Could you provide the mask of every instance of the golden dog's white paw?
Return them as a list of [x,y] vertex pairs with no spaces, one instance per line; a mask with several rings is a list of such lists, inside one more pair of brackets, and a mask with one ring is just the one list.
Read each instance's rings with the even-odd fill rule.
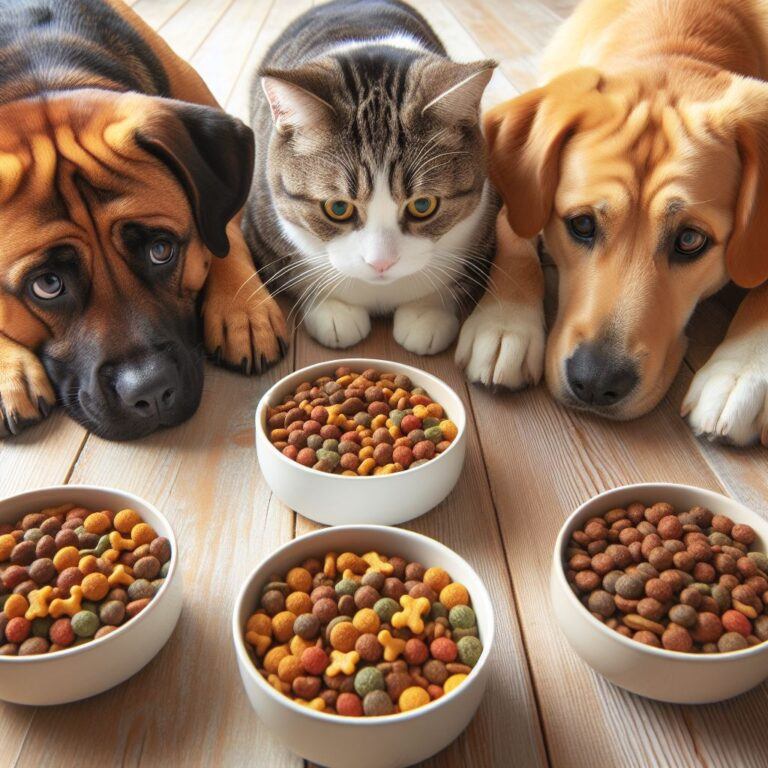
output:
[[371,328],[370,316],[365,309],[336,299],[327,299],[305,313],[303,320],[310,335],[323,345],[333,348],[345,348],[353,345],[363,340],[369,335]]
[[459,323],[455,313],[442,306],[432,304],[413,303],[400,306],[395,312],[393,334],[395,340],[408,351],[418,354],[432,355],[444,351],[453,341],[458,333]]
[[465,322],[461,330],[455,356],[456,363],[464,369],[468,380],[488,386],[499,386],[515,390],[536,384],[540,381],[543,371],[545,344],[545,330],[542,309],[508,302],[490,302],[479,305]]
[[715,351],[710,359],[696,374],[686,395],[681,410],[695,433],[711,440],[721,441],[740,446],[751,445],[759,440],[768,446],[768,337],[764,333],[762,338],[738,338],[724,341]]
[[[273,298],[263,289],[254,295],[245,290],[238,292],[217,285],[215,290],[207,291],[202,309],[205,349],[217,364],[236,370],[247,375],[261,373],[284,356],[288,346],[286,326],[282,311]],[[244,279],[234,286],[246,284]]]
[[56,401],[56,397],[51,383],[39,359],[33,352],[16,344],[0,345],[0,438],[18,434],[26,428],[40,421],[49,415]]

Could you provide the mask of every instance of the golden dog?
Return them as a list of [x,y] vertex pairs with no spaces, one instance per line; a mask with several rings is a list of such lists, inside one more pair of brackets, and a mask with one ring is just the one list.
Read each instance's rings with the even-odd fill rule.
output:
[[[285,330],[279,308],[271,301],[249,304],[247,298],[260,284],[239,226],[239,213],[250,188],[253,163],[253,136],[249,128],[221,111],[201,79],[131,10],[116,0],[18,0],[0,3],[0,231],[0,437],[46,416],[57,397],[73,417],[100,435],[116,439],[136,437],[187,418],[198,406],[202,387],[202,345],[221,362],[247,372],[258,371],[281,355]],[[199,330],[198,297],[202,296],[202,335]]]
[[[546,377],[552,393],[563,402],[623,420],[651,410],[668,389],[685,351],[685,325],[698,302],[731,280],[751,290],[738,311],[724,341],[694,378],[682,408],[695,432],[738,444],[768,440],[768,255],[768,15],[768,4],[757,0],[584,0],[560,29],[543,58],[547,84],[493,109],[485,118],[492,179],[504,197],[509,224],[520,238],[541,236],[559,271],[558,315],[546,344]],[[521,334],[537,338],[541,316],[535,312],[542,283],[528,243],[507,231],[508,248],[500,250],[500,267],[518,274],[523,264],[529,275],[509,300],[505,311],[523,318]],[[491,382],[505,374],[487,367],[474,377]]]

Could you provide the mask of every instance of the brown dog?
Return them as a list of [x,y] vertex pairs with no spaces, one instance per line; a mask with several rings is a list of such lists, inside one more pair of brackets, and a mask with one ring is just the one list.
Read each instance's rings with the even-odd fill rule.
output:
[[71,415],[94,432],[112,439],[132,438],[188,418],[199,404],[203,378],[198,299],[202,296],[204,347],[221,362],[247,372],[258,371],[281,356],[285,331],[280,311],[272,301],[247,304],[247,297],[259,283],[239,226],[239,214],[250,188],[253,160],[253,137],[246,125],[222,112],[201,79],[137,15],[117,0],[16,0],[0,3],[0,322],[0,433],[13,433],[47,415],[57,396]]
[[663,397],[683,357],[685,326],[696,304],[730,279],[753,290],[743,302],[724,341],[695,378],[682,408],[696,432],[742,445],[768,436],[768,287],[762,285],[768,276],[768,83],[768,5],[758,0],[584,0],[556,35],[543,61],[548,84],[498,107],[487,114],[486,129],[491,155],[491,177],[505,198],[510,225],[522,239],[541,235],[559,270],[559,314],[547,342],[546,375],[551,392],[565,403],[624,420],[647,412]]

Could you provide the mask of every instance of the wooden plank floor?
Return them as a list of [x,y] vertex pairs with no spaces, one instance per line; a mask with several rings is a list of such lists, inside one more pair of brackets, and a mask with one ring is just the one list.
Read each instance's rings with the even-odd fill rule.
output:
[[[768,748],[768,686],[721,705],[678,707],[651,702],[614,688],[589,670],[569,649],[558,632],[548,606],[547,585],[551,551],[559,525],[573,508],[596,492],[622,483],[645,480],[682,481],[724,491],[768,514],[768,477],[765,450],[732,451],[695,440],[677,413],[690,378],[721,337],[729,315],[718,302],[711,302],[694,317],[687,360],[668,396],[651,415],[629,424],[616,424],[564,410],[541,388],[521,394],[498,395],[466,385],[448,353],[423,360],[395,345],[388,322],[377,323],[372,336],[349,354],[396,359],[426,368],[455,386],[470,407],[470,440],[467,465],[455,492],[440,507],[409,525],[452,546],[476,566],[496,598],[499,631],[490,687],[480,712],[464,735],[426,765],[454,768],[637,766],[764,767]],[[144,766],[169,765],[297,767],[302,763],[271,738],[249,708],[237,674],[228,630],[234,593],[255,563],[279,544],[314,527],[274,499],[257,470],[251,425],[255,403],[268,386],[292,369],[338,355],[315,344],[300,328],[287,359],[267,375],[250,380],[209,367],[201,409],[187,424],[131,444],[111,444],[94,437],[59,413],[19,439],[0,443],[0,494],[61,482],[113,484],[147,497],[169,516],[179,537],[186,589],[185,608],[177,632],[157,658],[130,682],[88,701],[64,707],[32,709],[0,704],[0,766]],[[245,118],[250,75],[267,45],[292,18],[313,4],[308,0],[135,0],[130,4],[200,71],[224,106]],[[537,54],[575,3],[569,0],[421,0],[417,3],[458,59],[496,57],[501,65],[488,90],[486,103],[495,103],[535,84]]]

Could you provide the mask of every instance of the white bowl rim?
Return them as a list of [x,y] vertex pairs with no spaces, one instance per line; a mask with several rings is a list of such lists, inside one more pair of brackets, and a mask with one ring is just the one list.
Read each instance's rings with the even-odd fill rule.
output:
[[257,406],[255,415],[256,429],[261,431],[266,437],[271,449],[279,456],[281,461],[287,465],[297,468],[315,477],[319,474],[324,477],[337,478],[346,481],[360,481],[360,480],[385,482],[404,473],[394,473],[386,475],[352,476],[330,473],[322,473],[288,458],[273,446],[261,422],[261,417],[267,406],[271,395],[289,378],[316,368],[331,368],[361,360],[371,363],[371,367],[395,366],[428,378],[449,390],[456,398],[463,423],[459,429],[456,437],[447,449],[425,464],[413,469],[404,470],[409,474],[428,469],[433,462],[452,452],[466,432],[467,419],[466,412],[462,399],[454,389],[440,378],[426,371],[404,363],[372,358],[344,358],[315,363],[287,374],[279,380],[264,393]]
[[[754,512],[739,501],[723,494],[695,486],[685,484],[662,482],[647,482],[619,486],[599,493],[583,503],[569,516],[561,527],[556,541],[554,555],[558,566],[555,570],[558,575],[559,586],[565,590],[569,601],[583,611],[590,624],[600,632],[632,650],[676,662],[707,663],[733,662],[768,651],[768,641],[737,651],[722,653],[701,654],[656,648],[625,637],[596,619],[577,598],[565,577],[563,554],[565,550],[565,533],[587,506],[619,492],[634,490],[640,492],[661,487],[678,489],[702,496],[704,498],[717,498],[732,502],[750,515],[758,517]],[[701,505],[709,508],[706,504]]]
[[[307,706],[298,705],[289,697],[278,692],[266,682],[254,665],[244,643],[244,629],[239,622],[239,615],[244,601],[245,593],[254,580],[258,571],[263,568],[268,560],[287,551],[298,542],[333,535],[337,532],[354,530],[375,533],[385,532],[389,534],[394,531],[418,542],[425,540],[461,560],[477,580],[489,605],[493,606],[493,602],[484,583],[475,570],[462,556],[431,537],[398,527],[360,524],[328,527],[299,536],[284,544],[261,560],[246,578],[235,600],[233,615],[233,634],[238,660],[245,663],[249,674],[273,700],[293,711],[321,722],[336,721],[356,727],[373,726],[384,726],[390,723],[402,722],[417,718],[424,713],[434,711],[444,705],[446,701],[461,695],[464,682],[448,693],[426,705],[410,711],[387,715],[352,717],[315,711]],[[495,631],[495,617],[492,610],[489,615],[489,630],[482,639],[483,648],[480,658],[467,677],[467,683],[480,672],[487,662],[493,646]]]
[[[115,494],[125,499],[129,504],[138,502],[139,506],[145,506],[164,521],[170,534],[167,538],[171,545],[171,557],[169,571],[162,586],[144,610],[109,634],[80,645],[66,648],[50,653],[22,656],[0,656],[0,665],[7,663],[18,664],[52,663],[58,660],[89,652],[97,645],[107,643],[121,634],[127,628],[136,628],[152,610],[156,609],[161,597],[165,591],[177,568],[177,545],[173,528],[167,518],[152,504],[135,494],[112,487],[86,484],[64,484],[66,485],[46,486],[1,498],[0,505],[8,501],[23,501],[27,497],[32,497],[41,492],[55,492],[90,491]],[[132,506],[126,505],[124,509]]]

